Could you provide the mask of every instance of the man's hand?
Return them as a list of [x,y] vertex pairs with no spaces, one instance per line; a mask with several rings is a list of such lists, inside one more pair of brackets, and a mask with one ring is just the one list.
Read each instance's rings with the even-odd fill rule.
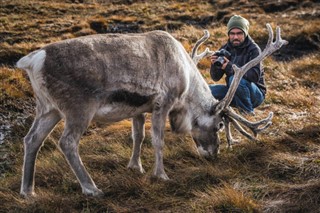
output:
[[[222,70],[226,70],[225,69],[229,61],[230,60],[225,57],[224,58],[224,63],[221,68]],[[210,59],[211,59],[211,62],[213,65],[216,60],[217,60],[218,56],[214,55],[212,55]]]
[[229,61],[230,60],[225,57],[224,58],[224,63],[221,68],[222,70],[226,70],[225,69]]
[[216,60],[218,57],[219,56],[213,55],[212,55],[210,59],[211,59],[211,64],[213,64]]

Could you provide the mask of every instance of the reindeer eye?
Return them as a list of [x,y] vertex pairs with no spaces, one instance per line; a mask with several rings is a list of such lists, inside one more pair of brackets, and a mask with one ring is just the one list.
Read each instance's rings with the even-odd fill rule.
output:
[[199,125],[197,120],[194,120],[194,124],[193,122],[194,127],[198,127]]
[[221,121],[218,125],[219,130],[223,128],[224,127],[224,123],[222,122]]

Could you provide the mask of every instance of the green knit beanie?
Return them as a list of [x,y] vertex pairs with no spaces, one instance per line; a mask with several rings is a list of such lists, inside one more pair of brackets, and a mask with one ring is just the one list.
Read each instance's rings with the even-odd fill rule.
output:
[[246,38],[247,34],[248,36],[249,25],[249,21],[241,16],[239,15],[235,15],[231,17],[227,25],[228,31],[228,35],[231,29],[232,30],[233,28],[237,28],[242,30],[244,33]]

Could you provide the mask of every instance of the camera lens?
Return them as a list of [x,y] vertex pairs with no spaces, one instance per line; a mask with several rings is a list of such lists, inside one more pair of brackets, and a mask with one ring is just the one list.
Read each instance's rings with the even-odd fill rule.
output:
[[217,68],[221,68],[224,62],[224,57],[220,56],[220,58],[219,56],[215,62],[214,61],[214,66]]

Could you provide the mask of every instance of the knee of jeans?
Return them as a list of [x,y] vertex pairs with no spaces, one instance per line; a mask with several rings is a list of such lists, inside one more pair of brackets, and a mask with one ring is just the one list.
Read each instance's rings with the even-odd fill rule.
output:
[[236,95],[244,97],[246,97],[250,98],[250,89],[246,84],[242,84],[240,83],[236,91]]
[[249,88],[250,86],[251,88],[251,82],[250,82],[247,80],[243,78],[240,80],[240,84],[238,84]]
[[227,92],[228,88],[224,85],[209,85],[209,87],[213,96],[217,99],[220,100],[224,98]]
[[264,98],[262,95],[261,97],[257,97],[253,99],[252,104],[253,104],[253,108],[255,108],[259,106],[263,103],[264,99]]
[[238,108],[238,109],[243,111],[244,112],[249,113],[253,112],[254,109],[250,103],[245,103],[241,100],[237,99],[239,100],[234,100],[234,102],[233,102],[229,105],[237,108]]
[[[239,86],[242,85],[246,85],[244,86],[249,87],[250,83],[250,82],[243,78],[241,78],[239,85]],[[229,77],[228,82],[228,86],[230,86],[234,78],[234,75],[233,75]]]

